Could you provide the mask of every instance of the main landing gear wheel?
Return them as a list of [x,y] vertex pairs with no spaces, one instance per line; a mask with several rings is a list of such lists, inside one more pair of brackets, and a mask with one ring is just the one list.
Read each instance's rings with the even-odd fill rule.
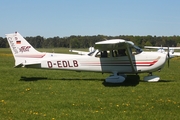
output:
[[152,73],[149,73],[149,75],[144,77],[144,79],[143,80],[147,82],[158,82],[160,79],[161,78],[157,76],[153,76]]
[[120,83],[124,82],[126,78],[124,77],[126,76],[117,75],[117,72],[114,72],[113,75],[111,75],[105,79],[105,82],[110,83]]

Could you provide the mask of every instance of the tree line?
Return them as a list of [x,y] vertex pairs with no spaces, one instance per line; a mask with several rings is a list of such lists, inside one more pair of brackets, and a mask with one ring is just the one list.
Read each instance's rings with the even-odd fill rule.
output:
[[[172,46],[176,47],[176,46],[180,47],[180,36],[150,36],[152,35],[144,36],[131,36],[127,35],[111,36],[100,35],[90,36],[77,36],[73,35],[69,37],[63,37],[61,38],[58,36],[51,38],[45,38],[41,36],[31,37],[25,37],[25,38],[33,47],[38,48],[55,48],[59,47],[72,48],[87,48],[91,46],[94,46],[95,42],[112,39],[122,39],[134,42],[135,44],[141,48],[144,48],[144,46]],[[7,44],[7,39],[5,38],[0,37],[0,48],[5,48],[9,47],[8,42]]]

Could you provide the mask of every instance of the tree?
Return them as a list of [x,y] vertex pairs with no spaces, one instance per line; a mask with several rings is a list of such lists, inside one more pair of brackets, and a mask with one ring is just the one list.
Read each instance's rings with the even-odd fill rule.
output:
[[180,43],[177,43],[177,47],[180,47]]
[[149,42],[151,41],[146,41],[145,46],[151,46],[153,45]]
[[0,37],[0,48],[5,48],[9,45],[7,45],[7,41],[6,38],[4,38]]

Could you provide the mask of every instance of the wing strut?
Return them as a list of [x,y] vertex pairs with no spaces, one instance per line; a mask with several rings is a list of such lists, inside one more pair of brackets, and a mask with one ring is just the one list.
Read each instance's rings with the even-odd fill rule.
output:
[[129,44],[126,43],[127,51],[128,56],[132,69],[133,72],[137,73],[137,71],[134,66],[132,58],[132,54],[130,50]]

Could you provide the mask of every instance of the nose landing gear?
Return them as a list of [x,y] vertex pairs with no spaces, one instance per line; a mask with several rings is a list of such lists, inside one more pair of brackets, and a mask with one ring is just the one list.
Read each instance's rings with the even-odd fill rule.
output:
[[144,81],[149,82],[157,82],[161,79],[159,78],[161,77],[152,75],[152,72],[150,72],[147,77],[146,75],[143,79]]

